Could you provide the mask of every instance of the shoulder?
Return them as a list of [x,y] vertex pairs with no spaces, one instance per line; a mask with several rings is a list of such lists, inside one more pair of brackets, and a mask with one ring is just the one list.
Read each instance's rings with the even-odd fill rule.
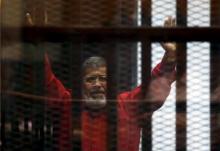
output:
[[126,91],[119,94],[117,98],[118,99],[118,103],[121,104],[130,103],[128,102],[132,103],[133,101],[133,103],[140,99],[141,95],[141,86],[139,86],[130,91]]
[[141,92],[141,86],[139,86],[130,91],[126,91],[121,93],[118,95],[118,99],[119,101],[122,100],[135,100],[140,98]]

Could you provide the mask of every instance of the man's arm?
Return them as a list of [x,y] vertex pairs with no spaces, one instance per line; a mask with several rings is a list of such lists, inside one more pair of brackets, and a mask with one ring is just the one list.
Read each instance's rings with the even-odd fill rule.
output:
[[[163,59],[152,71],[152,76],[151,81],[147,90],[146,96],[147,97],[143,98],[142,93],[142,87],[141,85],[137,87],[131,91],[125,92],[119,95],[118,98],[120,102],[119,102],[121,107],[124,107],[127,113],[133,116],[134,115],[140,110],[140,106],[146,109],[142,109],[144,110],[151,113],[156,110],[160,108],[162,106],[170,92],[171,88],[171,84],[175,81],[175,64],[168,62],[163,62]],[[166,55],[165,53],[164,57],[168,57]],[[147,105],[142,105],[142,104],[146,104]]]
[[71,100],[71,96],[70,92],[66,89],[59,79],[55,76],[51,68],[50,61],[49,63],[49,58],[47,54],[45,54],[45,79],[46,93],[49,98],[50,100],[51,98],[51,102],[59,102],[59,98],[61,102],[65,101],[69,101]]
[[[47,102],[48,107],[51,109],[51,116],[57,115],[58,112],[58,114],[60,118],[59,121],[60,121],[59,125],[58,136],[58,144],[59,151],[67,150],[71,150],[71,138],[72,122],[71,103],[71,95],[69,91],[64,87],[60,80],[56,78],[52,71],[49,60],[49,59],[46,53],[45,58],[45,78],[46,94],[48,99]],[[55,118],[56,120],[57,116],[56,117],[52,117]]]
[[[63,101],[71,98],[70,92],[66,89],[62,83],[54,74],[52,70],[49,58],[50,57],[46,54],[45,53],[44,60],[44,65],[45,63],[44,69],[45,73],[44,78],[45,84],[46,94],[48,97],[49,102],[55,102],[59,100],[60,98]],[[35,24],[32,19],[32,17],[30,13],[26,13],[26,25],[31,27],[35,26]],[[44,22],[45,26],[47,24],[47,20],[45,20]],[[46,11],[45,14],[46,16]],[[46,18],[45,16],[44,18]]]
[[[172,42],[168,42],[164,43],[161,43],[161,46],[164,48],[165,52],[161,62],[153,69],[152,74],[152,80],[149,86],[148,92],[147,95],[147,99],[150,99],[144,101],[150,101],[151,109],[152,112],[156,110],[161,107],[164,103],[166,99],[170,92],[171,88],[171,84],[175,81],[175,77],[176,57],[176,43]],[[169,17],[165,20],[164,25],[166,27],[174,27],[175,25],[175,19],[171,18],[173,17]]]
[[[71,96],[70,92],[66,89],[62,83],[54,74],[51,67],[48,55],[46,53],[45,55],[44,61],[45,65],[44,67],[45,73],[44,77],[45,82],[46,100],[45,98],[46,103],[49,108],[47,108],[52,119],[53,123],[52,122],[54,128],[54,134],[57,134],[57,142],[53,145],[56,145],[58,149],[56,150],[60,151],[71,150],[71,144],[72,124],[71,103]],[[30,26],[34,26],[34,23],[29,13],[27,13],[26,16],[26,20],[28,25]],[[55,131],[58,127],[58,130]],[[46,21],[45,19],[45,23],[46,25]]]
[[[151,81],[147,90],[148,90],[146,94],[147,94],[145,98],[143,98],[142,93],[141,86],[138,87],[131,91],[120,94],[119,97],[120,107],[124,108],[125,111],[130,115],[136,117],[137,114],[141,112],[139,111],[142,110],[149,115],[151,115],[154,111],[160,108],[164,103],[171,90],[171,84],[175,81],[175,77],[176,53],[176,44],[174,43],[163,43],[161,44],[165,51],[164,55],[161,62],[152,70],[152,76]],[[174,24],[175,20],[170,17],[165,21],[165,26],[170,26]]]
[[[176,57],[176,43],[172,42],[162,42],[161,45],[165,51],[165,53],[160,64],[159,64],[153,69],[152,74],[152,78],[160,76],[163,76],[167,78],[172,83],[175,79],[175,75]],[[175,27],[175,19],[169,16],[164,22],[164,27]]]

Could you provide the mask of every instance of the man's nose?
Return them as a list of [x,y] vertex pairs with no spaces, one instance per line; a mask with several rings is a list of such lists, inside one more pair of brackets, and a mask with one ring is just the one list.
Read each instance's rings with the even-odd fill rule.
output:
[[99,78],[96,78],[94,82],[94,85],[97,86],[101,86],[101,82]]

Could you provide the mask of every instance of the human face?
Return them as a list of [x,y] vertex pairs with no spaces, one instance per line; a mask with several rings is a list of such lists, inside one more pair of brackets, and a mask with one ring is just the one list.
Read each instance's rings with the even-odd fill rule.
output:
[[104,107],[106,104],[106,88],[107,86],[106,67],[99,67],[95,69],[87,69],[83,78],[83,95],[85,104],[89,107],[94,109],[98,109]]

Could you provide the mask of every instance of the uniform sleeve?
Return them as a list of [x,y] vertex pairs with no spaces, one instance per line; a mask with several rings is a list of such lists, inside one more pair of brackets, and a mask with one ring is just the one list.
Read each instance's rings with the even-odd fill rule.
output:
[[60,102],[66,101],[70,101],[71,97],[70,91],[66,89],[59,79],[58,80],[52,71],[48,56],[47,57],[47,53],[45,56],[45,79],[46,93],[49,99],[50,100],[56,102],[62,101]]
[[162,62],[158,64],[157,64],[155,68],[152,71],[152,77],[153,81],[154,79],[163,77],[167,79],[169,81],[170,85],[175,81],[175,77],[176,73],[175,66],[174,64],[170,64]]
[[54,127],[58,127],[54,129],[57,132],[53,132],[57,134],[58,151],[62,151],[67,150],[71,150],[71,132],[72,128],[71,109],[71,96],[70,91],[67,90],[64,86],[59,79],[57,79],[52,71],[48,56],[47,57],[47,53],[45,56],[45,85],[47,102],[48,110],[53,122]]
[[169,66],[169,72],[166,68],[168,67],[160,63],[159,63],[152,71],[152,80],[150,83],[149,88],[147,94],[147,98],[143,99],[141,95],[141,86],[136,87],[136,88],[131,91],[122,93],[118,96],[120,107],[131,117],[139,118],[148,116],[152,115],[153,111],[154,111],[160,108],[163,104],[170,92],[172,83],[175,79],[175,69],[173,66],[172,69]]

